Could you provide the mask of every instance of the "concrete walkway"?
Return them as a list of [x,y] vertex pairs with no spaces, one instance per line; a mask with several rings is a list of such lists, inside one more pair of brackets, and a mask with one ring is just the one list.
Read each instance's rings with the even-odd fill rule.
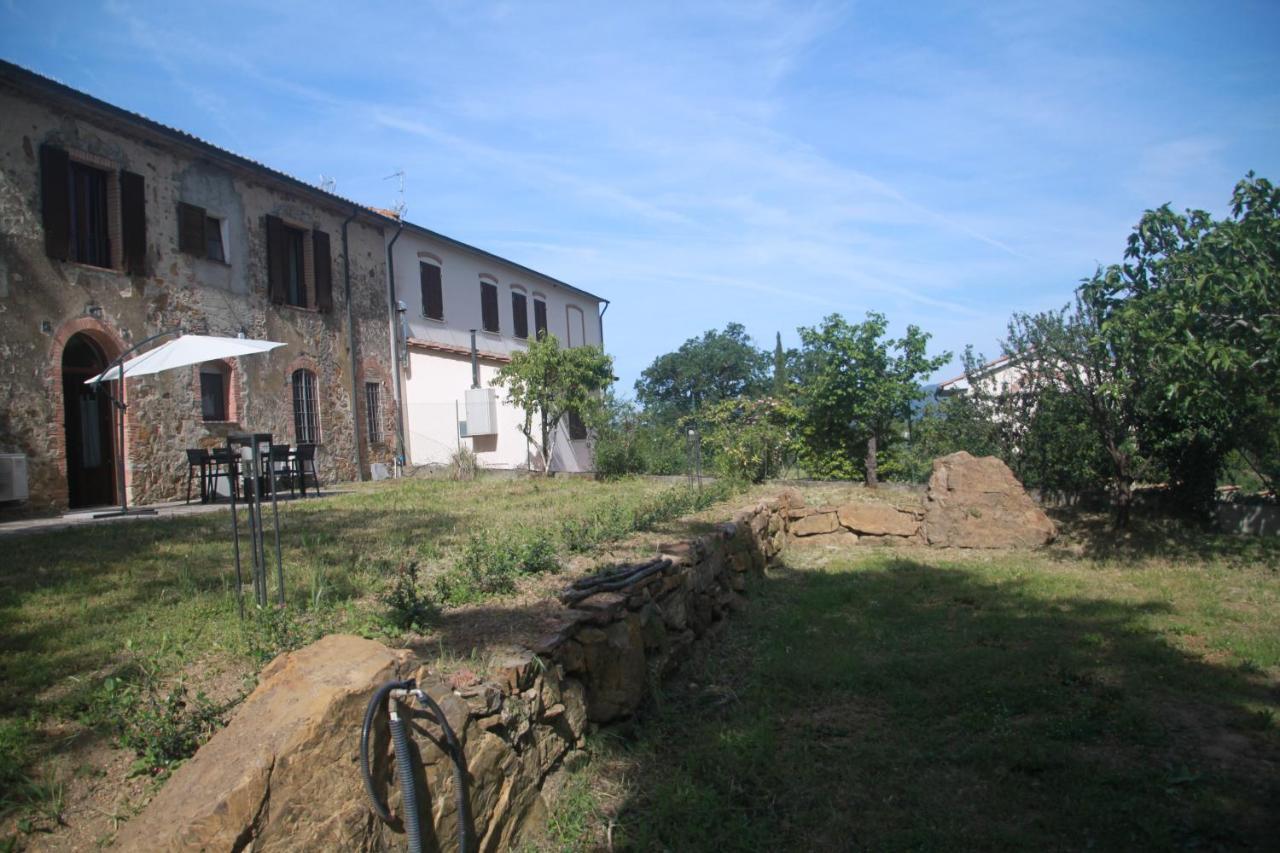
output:
[[[11,536],[52,532],[89,525],[126,523],[228,511],[230,504],[226,502],[202,504],[195,500],[189,504],[179,501],[148,504],[138,508],[155,512],[135,515],[95,518],[96,514],[114,511],[112,506],[81,509],[55,516],[29,518],[0,523],[0,538]],[[344,492],[326,487],[319,499]],[[285,496],[279,500],[282,505],[305,499]],[[264,503],[264,509],[269,510],[269,501]],[[314,500],[318,496],[310,496],[304,500]]]

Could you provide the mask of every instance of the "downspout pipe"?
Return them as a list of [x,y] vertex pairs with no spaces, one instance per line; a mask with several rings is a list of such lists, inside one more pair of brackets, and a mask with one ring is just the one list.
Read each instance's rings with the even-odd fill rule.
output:
[[604,345],[603,322],[603,318],[611,304],[609,300],[603,300],[603,307],[600,311],[598,317],[599,325],[600,345],[603,350]]
[[358,477],[362,482],[368,479],[366,454],[361,436],[359,383],[357,343],[354,327],[354,317],[349,256],[349,225],[357,216],[359,211],[353,209],[351,213],[342,223],[342,232],[343,272],[347,330],[349,341],[353,433],[357,457]]
[[393,393],[396,417],[397,460],[402,467],[406,462],[404,434],[404,415],[402,395],[402,375],[400,329],[400,320],[395,280],[394,247],[403,231],[403,220],[398,219],[396,232],[388,243],[387,250],[388,278],[388,304],[394,371]]

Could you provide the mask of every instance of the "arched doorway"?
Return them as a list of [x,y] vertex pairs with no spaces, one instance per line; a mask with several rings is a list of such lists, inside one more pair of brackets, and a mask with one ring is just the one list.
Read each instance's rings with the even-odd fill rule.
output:
[[87,333],[74,334],[68,341],[62,353],[62,375],[66,458],[69,504],[72,508],[107,505],[116,501],[115,464],[115,444],[110,394],[114,392],[115,384],[105,384],[97,394],[85,381],[103,371],[109,363],[104,351]]

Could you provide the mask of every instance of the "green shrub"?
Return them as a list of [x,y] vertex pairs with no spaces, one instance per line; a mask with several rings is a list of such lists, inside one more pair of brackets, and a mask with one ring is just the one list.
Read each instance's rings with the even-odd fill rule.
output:
[[435,611],[427,595],[419,588],[418,564],[415,560],[400,564],[390,586],[381,599],[387,609],[384,617],[387,622],[398,630],[422,630],[427,627]]

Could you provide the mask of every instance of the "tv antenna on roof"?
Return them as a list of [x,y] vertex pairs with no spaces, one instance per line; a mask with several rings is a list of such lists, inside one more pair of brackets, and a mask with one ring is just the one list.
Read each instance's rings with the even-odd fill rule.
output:
[[404,199],[405,172],[402,168],[397,170],[383,179],[384,180],[398,179],[398,193],[399,201],[390,209],[395,213],[397,217],[402,219],[407,210],[407,206]]

